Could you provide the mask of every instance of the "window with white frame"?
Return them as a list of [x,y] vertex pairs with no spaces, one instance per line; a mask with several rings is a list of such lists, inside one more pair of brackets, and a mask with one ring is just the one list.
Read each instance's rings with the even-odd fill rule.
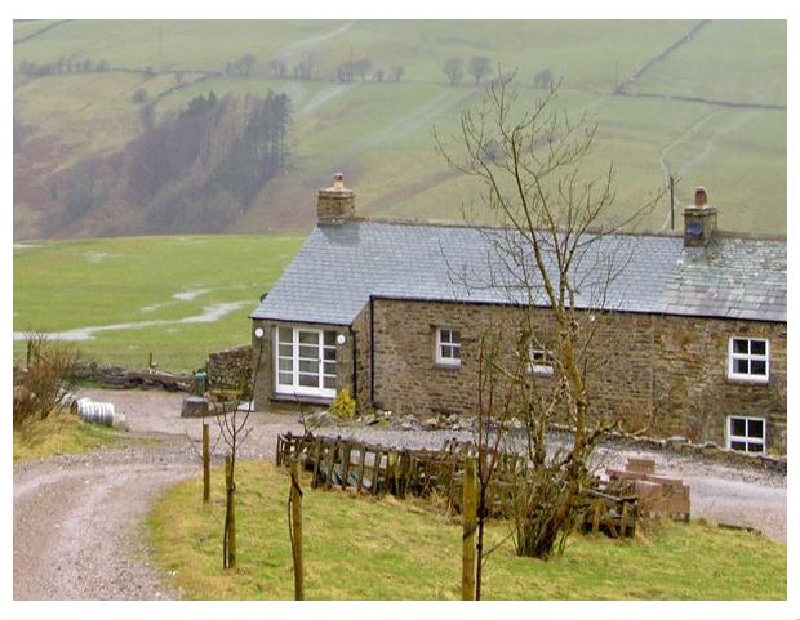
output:
[[726,444],[728,449],[732,450],[759,453],[764,453],[766,444],[765,437],[765,420],[762,418],[757,418],[734,416],[727,417],[726,440]]
[[294,394],[327,397],[334,397],[336,393],[336,331],[286,327],[276,327],[275,352],[276,392],[280,394]]
[[759,382],[767,382],[769,370],[768,353],[769,349],[768,340],[757,338],[732,337],[729,341],[728,378],[732,379]]
[[460,331],[448,328],[440,328],[436,330],[436,343],[435,360],[437,364],[456,367],[461,365],[461,340]]
[[529,356],[527,368],[527,374],[552,376],[554,372],[553,360],[554,360],[552,353],[540,348],[531,345],[529,349]]

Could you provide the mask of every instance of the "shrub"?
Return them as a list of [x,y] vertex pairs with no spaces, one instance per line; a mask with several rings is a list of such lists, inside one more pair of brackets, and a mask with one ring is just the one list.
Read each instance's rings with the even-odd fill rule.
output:
[[355,400],[351,397],[347,388],[345,388],[338,393],[331,404],[329,411],[333,415],[340,419],[351,419],[355,417],[356,405]]
[[14,384],[13,425],[15,430],[20,430],[30,422],[47,418],[62,402],[73,386],[67,379],[76,357],[74,350],[63,343],[48,340],[43,334],[34,334],[28,338],[26,368],[14,372]]

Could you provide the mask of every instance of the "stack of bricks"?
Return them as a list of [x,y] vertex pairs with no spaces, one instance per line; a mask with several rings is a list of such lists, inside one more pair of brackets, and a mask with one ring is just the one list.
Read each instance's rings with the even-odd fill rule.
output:
[[610,481],[631,482],[633,491],[638,496],[637,509],[640,515],[647,516],[654,518],[663,517],[688,522],[690,517],[690,488],[680,480],[667,478],[655,474],[655,464],[654,459],[629,458],[624,470],[606,469]]

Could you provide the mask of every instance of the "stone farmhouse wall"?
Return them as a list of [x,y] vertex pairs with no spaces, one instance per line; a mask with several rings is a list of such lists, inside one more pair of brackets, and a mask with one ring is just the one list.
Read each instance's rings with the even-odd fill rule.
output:
[[[622,420],[628,432],[647,428],[650,435],[682,435],[691,441],[710,441],[724,446],[727,415],[762,417],[767,420],[767,446],[786,449],[786,324],[625,313],[597,316],[597,330],[591,352],[601,365],[593,374],[589,387],[594,415],[608,415]],[[475,411],[479,381],[478,364],[480,335],[499,328],[510,331],[503,354],[513,364],[515,330],[524,316],[522,309],[487,305],[375,299],[373,306],[375,364],[374,406],[427,417],[443,411],[469,413]],[[768,338],[770,345],[769,384],[736,383],[727,378],[728,343],[731,336]],[[455,368],[437,366],[434,360],[435,331],[439,326],[460,329],[462,366]],[[551,316],[544,310],[534,310],[531,316],[540,329],[553,329]],[[546,386],[551,377],[536,378]]]

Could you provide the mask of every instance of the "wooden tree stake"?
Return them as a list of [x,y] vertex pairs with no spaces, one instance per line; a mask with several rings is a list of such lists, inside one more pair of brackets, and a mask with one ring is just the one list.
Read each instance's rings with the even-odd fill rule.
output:
[[302,491],[300,485],[300,481],[299,458],[294,458],[291,463],[291,487],[290,491],[292,511],[292,547],[294,571],[294,594],[295,600],[300,601],[304,600],[303,581],[302,536]]
[[462,600],[474,601],[476,594],[476,554],[475,535],[476,529],[477,505],[476,460],[471,457],[466,459],[463,486],[463,508],[462,561]]

